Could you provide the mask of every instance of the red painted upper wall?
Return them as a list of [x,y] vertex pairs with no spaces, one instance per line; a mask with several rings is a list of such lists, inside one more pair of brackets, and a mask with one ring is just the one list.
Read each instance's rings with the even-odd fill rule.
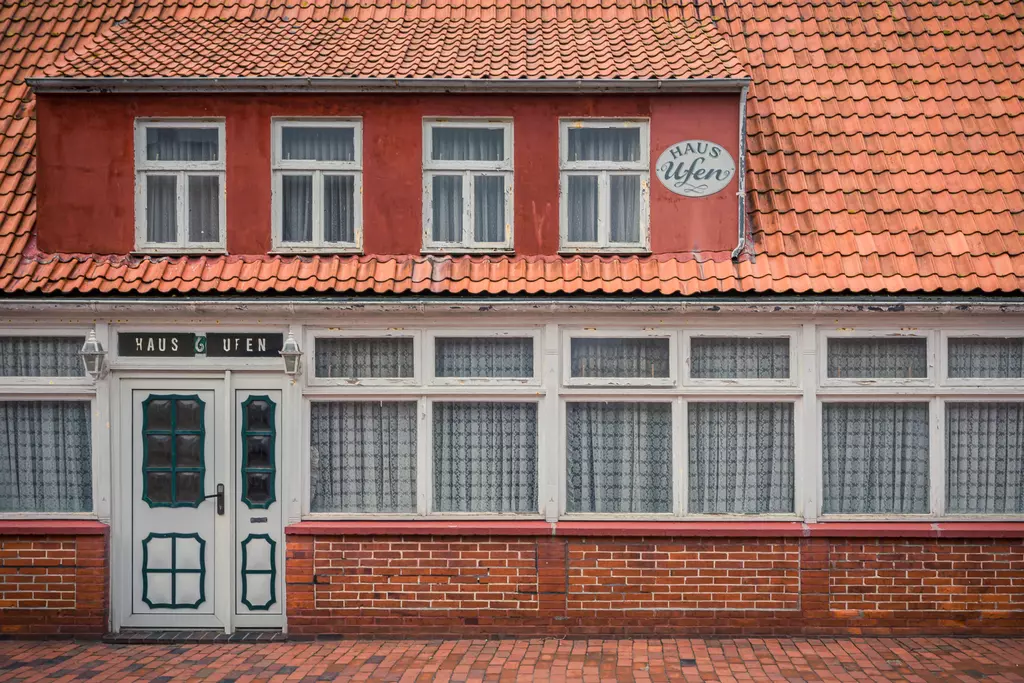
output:
[[514,248],[518,255],[554,255],[559,248],[559,119],[597,117],[649,118],[651,142],[651,248],[653,253],[715,252],[727,254],[737,243],[737,174],[723,191],[706,198],[686,198],[672,193],[654,176],[657,157],[674,143],[689,139],[711,140],[723,146],[739,164],[739,95],[430,95],[43,95],[37,97],[38,137],[38,244],[42,251],[126,254],[134,249],[134,193],[133,134],[135,117],[217,117],[226,120],[227,249],[232,254],[264,254],[271,250],[271,118],[311,116],[362,117],[363,129],[363,251],[378,254],[418,254],[422,239],[422,118],[427,117],[502,117],[514,120]]

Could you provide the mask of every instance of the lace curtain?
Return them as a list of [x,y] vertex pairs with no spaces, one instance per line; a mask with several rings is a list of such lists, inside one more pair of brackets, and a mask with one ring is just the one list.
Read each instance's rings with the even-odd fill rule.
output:
[[489,402],[434,402],[433,407],[433,466],[434,510],[441,512],[496,512],[529,513],[538,511],[537,472],[538,461],[537,440],[537,405],[533,403]]
[[409,378],[414,376],[414,347],[412,337],[381,338],[316,338],[314,358],[316,377],[331,378]]
[[769,338],[693,337],[690,341],[690,377],[706,379],[781,379],[790,377],[790,351],[788,338]]
[[177,241],[177,198],[176,193],[177,179],[176,175],[162,175],[152,174],[145,177],[147,197],[146,211],[147,223],[147,241],[155,243],[173,243]]
[[416,508],[416,479],[417,403],[410,402],[315,402],[311,403],[310,463],[311,512],[414,512]]
[[929,509],[929,419],[927,403],[826,403],[822,405],[823,447],[823,513],[927,513]]
[[672,508],[672,438],[671,407],[668,403],[570,402],[566,404],[567,472],[567,512],[636,513],[670,512]]
[[1024,378],[1024,338],[950,338],[948,344],[948,375],[952,378]]
[[670,376],[670,344],[668,339],[643,337],[631,338],[596,338],[578,337],[571,340],[570,364],[571,376],[579,378],[664,378]]
[[0,376],[7,377],[84,377],[84,367],[80,352],[84,342],[84,337],[59,337],[14,336],[0,338]]
[[92,462],[90,404],[85,401],[0,401],[0,512],[87,512],[92,510],[91,469]]
[[1008,402],[991,403],[949,402],[946,406],[946,442],[947,460],[946,467],[947,511],[955,513],[990,513],[1015,514],[1024,512],[1024,404]]
[[689,455],[689,511],[695,513],[785,513],[794,511],[794,436],[793,405],[789,403],[712,403],[690,402],[688,407]]
[[436,377],[495,378],[533,378],[533,338],[506,338],[440,337],[435,339],[435,373]]
[[832,338],[828,339],[827,362],[827,374],[831,378],[927,378],[927,341],[923,338],[902,337],[904,338]]

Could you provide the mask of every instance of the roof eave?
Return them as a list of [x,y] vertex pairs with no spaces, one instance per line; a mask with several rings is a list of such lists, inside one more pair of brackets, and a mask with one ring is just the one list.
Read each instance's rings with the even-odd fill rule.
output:
[[454,92],[491,93],[678,93],[739,92],[750,82],[749,78],[659,79],[455,79],[433,78],[346,78],[254,77],[224,78],[93,78],[45,77],[28,79],[29,85],[38,93],[191,93],[202,92],[235,93],[300,92],[335,93],[380,92],[450,93]]

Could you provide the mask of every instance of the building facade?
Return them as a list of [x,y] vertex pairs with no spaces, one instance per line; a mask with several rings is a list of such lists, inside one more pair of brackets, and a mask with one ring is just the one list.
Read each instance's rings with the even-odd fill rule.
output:
[[1024,272],[1021,83],[1022,18],[1010,2],[869,4],[833,0],[602,6],[455,1],[412,5],[18,5],[1,10],[10,46],[0,126],[0,635],[96,635],[141,630],[283,630],[293,636],[758,634],[763,633],[1018,633],[1024,620]]

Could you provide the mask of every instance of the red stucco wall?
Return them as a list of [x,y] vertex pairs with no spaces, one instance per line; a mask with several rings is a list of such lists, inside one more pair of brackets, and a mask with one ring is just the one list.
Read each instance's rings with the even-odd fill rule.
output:
[[220,117],[226,120],[227,208],[227,247],[234,254],[264,254],[271,248],[270,160],[272,116],[320,116],[361,117],[363,122],[364,249],[367,253],[404,254],[420,252],[422,232],[422,119],[426,117],[487,116],[514,119],[515,249],[519,255],[555,254],[558,248],[558,122],[560,117],[643,117],[651,120],[652,190],[651,194],[652,250],[656,253],[699,251],[727,253],[735,245],[737,225],[736,178],[720,193],[700,200],[674,195],[653,176],[654,161],[665,148],[684,139],[708,139],[723,145],[738,162],[739,95],[575,96],[417,95],[39,95],[38,99],[38,247],[47,252],[128,253],[134,245],[133,121],[135,117]]

